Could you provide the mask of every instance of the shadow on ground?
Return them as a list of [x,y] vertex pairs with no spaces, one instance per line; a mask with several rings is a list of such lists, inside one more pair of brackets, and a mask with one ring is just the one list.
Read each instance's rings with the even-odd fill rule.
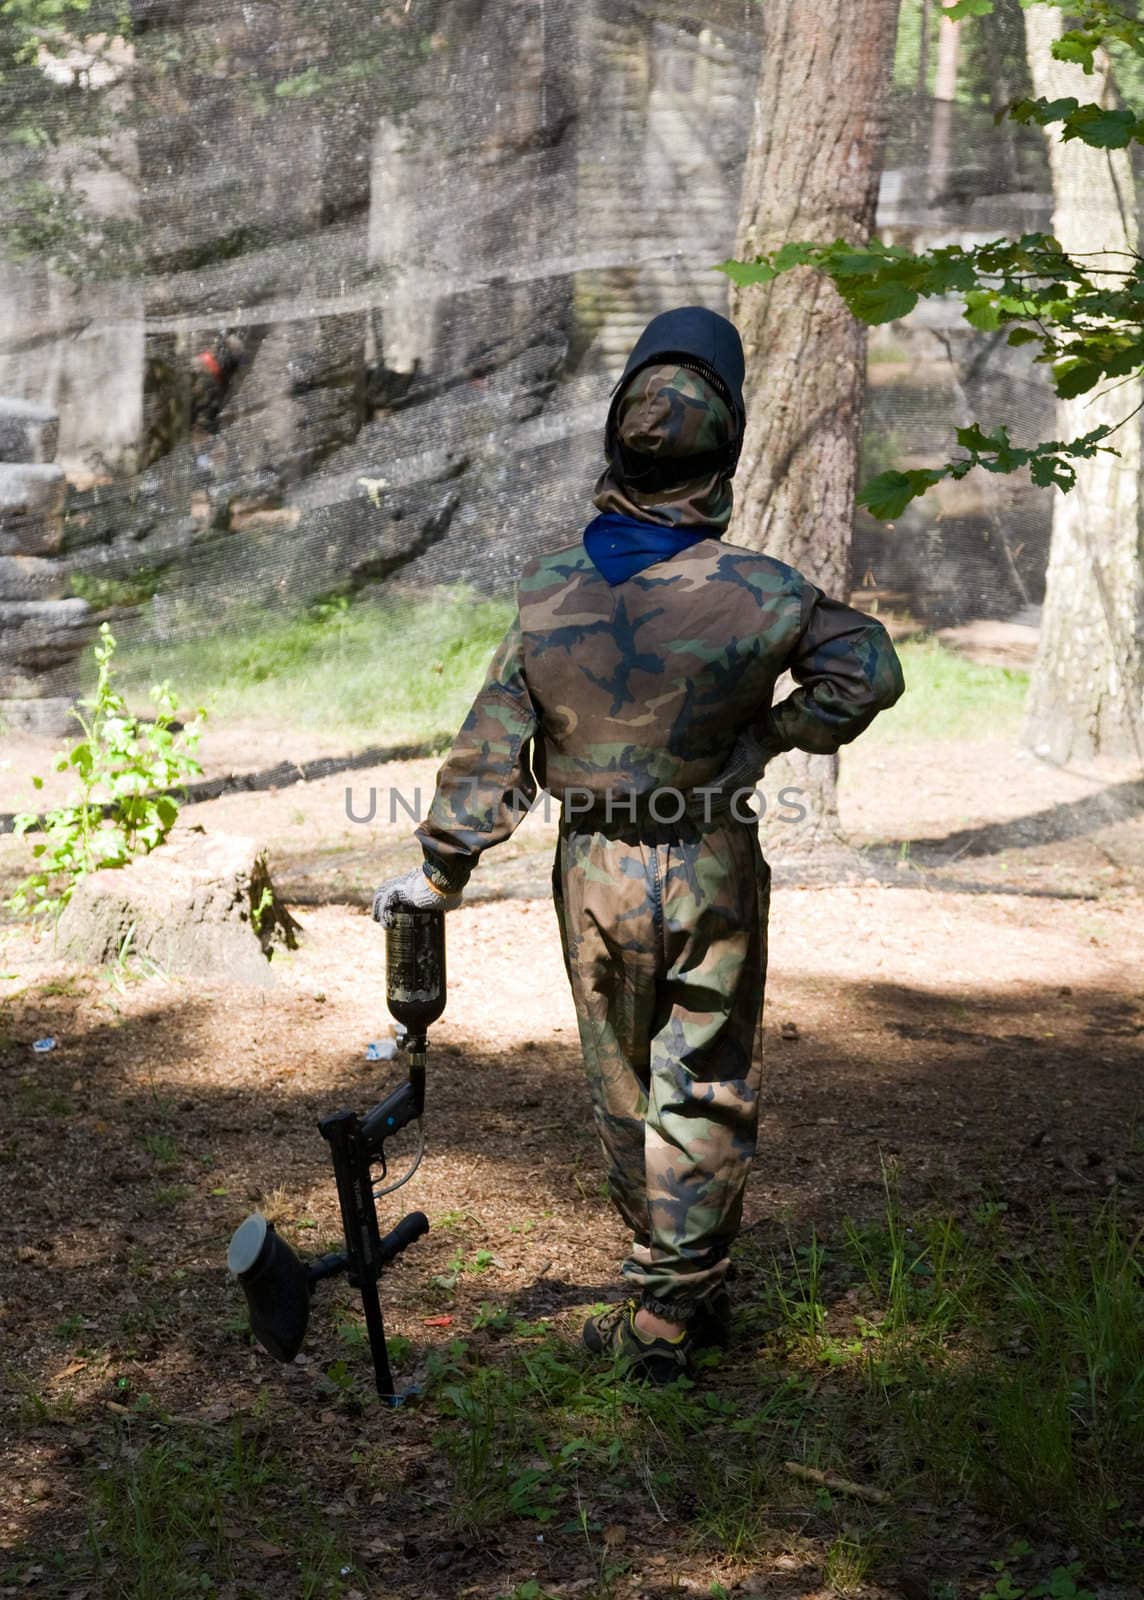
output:
[[[312,997],[221,988],[191,993],[151,986],[134,1012],[103,1017],[64,982],[5,1004],[0,1069],[11,1116],[1,1149],[5,1182],[3,1297],[11,1410],[4,1444],[20,1562],[83,1542],[87,1502],[110,1429],[144,1429],[146,1419],[123,1420],[140,1395],[198,1428],[217,1402],[239,1417],[260,1393],[270,1397],[276,1438],[290,1440],[292,1415],[319,1429],[312,1447],[322,1505],[342,1505],[349,1457],[365,1427],[340,1411],[334,1364],[365,1361],[342,1331],[357,1313],[347,1285],[322,1289],[302,1365],[273,1367],[244,1336],[241,1300],[222,1268],[227,1237],[243,1213],[260,1206],[305,1255],[338,1246],[340,1225],[318,1117],[345,1103],[363,1110],[399,1073],[363,1067],[357,1051],[307,1037]],[[801,1020],[797,1040],[767,1036],[764,1113],[742,1244],[751,1250],[883,1215],[887,1162],[895,1166],[905,1211],[965,1216],[984,1206],[1002,1209],[1018,1230],[1053,1203],[1066,1215],[1090,1217],[1114,1194],[1129,1217],[1141,1210],[1144,1152],[1137,1128],[1144,1002],[1111,989],[1060,986],[945,996],[895,983],[839,983],[828,998],[786,979],[786,997]],[[542,1039],[499,1052],[466,1048],[456,1029],[430,1056],[427,1161],[408,1202],[428,1210],[434,1228],[393,1267],[382,1288],[390,1327],[412,1342],[407,1367],[479,1323],[482,1303],[495,1302],[526,1318],[547,1317],[573,1341],[585,1306],[608,1294],[625,1242],[607,1201],[578,1050]],[[399,1552],[411,1506],[427,1494],[431,1525],[448,1488],[403,1477],[402,1493],[369,1506],[371,1538]],[[387,1556],[394,1594],[439,1594],[417,1563]],[[36,1057],[30,1043],[49,1030],[61,1039],[56,1051]],[[383,1227],[395,1221],[405,1193],[382,1205]],[[247,1047],[218,1049],[220,1024]],[[427,1533],[417,1549],[445,1550],[444,1535]]]

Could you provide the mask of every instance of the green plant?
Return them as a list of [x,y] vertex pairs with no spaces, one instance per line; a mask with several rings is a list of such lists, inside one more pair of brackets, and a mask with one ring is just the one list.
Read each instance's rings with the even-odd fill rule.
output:
[[252,905],[250,914],[252,928],[256,935],[261,933],[262,920],[267,911],[273,908],[274,902],[274,895],[269,885],[263,885],[258,902]]
[[325,1368],[325,1376],[329,1383],[339,1394],[346,1396],[353,1393],[355,1385],[355,1378],[347,1363],[339,1358]]
[[90,0],[1,0],[0,14],[6,30],[10,30],[9,45],[16,60],[35,60],[38,47],[65,43],[67,29],[90,11]]
[[[1093,1591],[1079,1586],[1078,1581],[1082,1571],[1082,1563],[1074,1562],[1065,1567],[1054,1568],[1049,1577],[1038,1581],[1029,1586],[1016,1580],[1005,1561],[994,1561],[993,1566],[997,1576],[989,1590],[982,1596],[981,1600],[1063,1600],[1096,1600]],[[1029,1549],[1025,1545],[1023,1553]]]
[[827,1552],[824,1564],[824,1579],[827,1587],[836,1593],[847,1594],[858,1588],[868,1576],[874,1561],[874,1553],[855,1536],[841,1536],[832,1543]]
[[[1135,251],[1111,251],[1123,257],[1112,269],[1091,258],[1098,252],[1070,254],[1051,233],[1029,233],[1015,239],[1000,238],[970,245],[942,245],[920,253],[873,238],[861,248],[841,239],[825,244],[791,241],[749,262],[727,261],[721,267],[738,285],[763,284],[800,266],[811,266],[829,277],[855,317],[874,326],[906,316],[922,297],[962,296],[966,323],[981,331],[1006,331],[1009,346],[1031,346],[1036,361],[1048,367],[1057,397],[1069,399],[1144,371],[1144,319],[1141,314],[1144,267]],[[857,500],[880,519],[898,518],[911,501],[944,479],[959,480],[976,467],[1004,475],[1028,466],[1034,484],[1070,490],[1077,480],[1076,462],[1115,449],[1104,442],[1115,430],[1106,423],[1071,441],[1047,440],[1024,449],[1013,446],[1003,425],[987,433],[975,422],[954,431],[964,455],[939,467],[884,471],[863,486]],[[1081,104],[1072,96],[1054,100],[1017,98],[1002,113],[1017,123],[1060,128],[1061,142],[1078,141],[1105,152],[1144,142],[1144,112],[1094,103]],[[1134,64],[1136,82],[1144,55],[1144,22],[1110,0],[1022,0],[1055,6],[1077,22],[1052,43],[1052,57],[1093,70],[1097,49],[1118,46]],[[952,22],[994,13],[996,0],[953,0],[942,12]]]
[[471,1261],[466,1261],[463,1250],[457,1249],[450,1259],[445,1272],[436,1275],[430,1280],[433,1286],[448,1291],[454,1290],[460,1278],[465,1273],[479,1275],[487,1271],[496,1262],[493,1253],[487,1249],[481,1248],[476,1251]]
[[772,1293],[781,1324],[792,1344],[805,1340],[816,1346],[826,1315],[826,1309],[822,1301],[821,1278],[826,1252],[812,1233],[810,1243],[800,1246],[788,1243],[790,1272],[785,1274],[776,1259]]
[[161,1172],[169,1170],[178,1163],[178,1150],[175,1140],[166,1133],[142,1135],[141,1143],[154,1162],[157,1170]]
[[88,1542],[100,1593],[131,1595],[133,1600],[171,1600],[182,1595],[216,1595],[225,1587],[248,1593],[260,1591],[258,1559],[231,1531],[238,1520],[251,1525],[259,1541],[292,1559],[297,1577],[289,1592],[303,1599],[344,1594],[355,1570],[337,1531],[326,1528],[316,1508],[297,1496],[289,1463],[274,1455],[258,1422],[234,1420],[227,1430],[189,1437],[149,1420],[149,1409],[137,1403],[120,1432],[116,1447],[103,1452],[103,1469],[90,1473]]
[[53,183],[33,180],[5,186],[8,217],[3,246],[6,257],[16,263],[45,257],[62,277],[88,281],[124,275],[138,261],[139,225],[133,219],[102,216],[85,198],[75,175],[67,170]]
[[72,595],[86,600],[93,609],[98,611],[138,605],[152,598],[162,578],[162,573],[156,569],[141,568],[135,570],[129,579],[116,579],[76,572],[71,575],[70,586]]
[[71,1416],[74,1408],[74,1399],[69,1393],[61,1393],[53,1397],[43,1392],[33,1379],[12,1364],[4,1363],[4,1383],[18,1398],[16,1412],[17,1422],[22,1427],[31,1429],[47,1422],[67,1421]]
[[[106,965],[105,980],[120,994],[125,994],[128,980],[146,977],[155,978],[165,984],[168,980],[163,967],[149,955],[133,950],[136,928],[136,924],[133,920],[120,940],[114,956]],[[150,1087],[152,1098],[158,1100],[152,1076]]]
[[[42,919],[57,919],[83,877],[101,868],[125,866],[135,855],[148,853],[166,838],[177,817],[180,803],[172,791],[202,770],[193,755],[205,715],[201,710],[177,732],[175,726],[178,701],[167,682],[151,687],[150,696],[156,715],[146,724],[132,714],[112,681],[116,641],[108,623],[103,623],[94,652],[98,673],[95,689],[75,713],[85,737],[55,761],[56,772],[73,771],[79,782],[64,804],[41,816],[22,812],[16,819],[14,832],[23,836],[38,826],[41,834],[31,846],[36,867],[20,882],[6,903],[11,910]],[[33,787],[43,789],[43,778],[33,775]]]
[[442,1213],[440,1217],[435,1220],[433,1225],[437,1230],[457,1227],[472,1219],[470,1213],[464,1210],[454,1209]]

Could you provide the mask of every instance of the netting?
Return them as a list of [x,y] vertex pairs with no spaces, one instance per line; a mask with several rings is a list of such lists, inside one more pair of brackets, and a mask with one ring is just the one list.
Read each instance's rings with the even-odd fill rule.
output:
[[[38,659],[7,664],[1,699],[65,692],[75,675],[74,642],[93,615],[111,612],[141,640],[187,638],[343,597],[461,582],[502,595],[527,554],[574,540],[590,515],[608,393],[635,335],[654,312],[688,302],[728,310],[728,282],[713,266],[731,253],[760,55],[760,8],[751,0],[692,6],[673,0],[325,0],[311,6],[243,0],[133,0],[127,15],[99,0],[70,0],[48,49],[16,25],[30,3],[2,8],[10,30],[0,91],[5,237],[0,273],[0,509],[6,558],[2,605],[51,606]],[[996,103],[1024,89],[1019,6],[999,6],[990,37],[964,49],[952,99],[937,97],[937,18],[918,0],[903,0],[878,225],[883,236],[912,245],[979,239],[1050,223],[1051,187],[1041,132],[993,125]],[[930,628],[980,617],[1033,619],[1043,593],[1051,498],[1021,480],[975,475],[915,505],[892,529],[858,516],[853,579]],[[1015,437],[1051,437],[1055,407],[1044,371],[998,337],[967,328],[954,297],[881,329],[870,339],[864,470],[945,459],[956,422],[1007,422]]]

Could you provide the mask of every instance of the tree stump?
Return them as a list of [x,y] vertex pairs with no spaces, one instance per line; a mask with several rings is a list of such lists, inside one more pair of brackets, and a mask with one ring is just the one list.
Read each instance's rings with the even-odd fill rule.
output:
[[128,955],[148,957],[164,971],[245,983],[271,982],[271,959],[276,950],[296,948],[300,928],[274,890],[264,849],[252,838],[179,827],[162,847],[122,868],[99,870],[80,881],[57,928],[57,947],[62,955],[85,964],[100,964]]

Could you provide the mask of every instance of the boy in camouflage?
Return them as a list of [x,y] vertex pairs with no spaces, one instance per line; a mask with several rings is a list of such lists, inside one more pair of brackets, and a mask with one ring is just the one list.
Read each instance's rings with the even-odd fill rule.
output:
[[[760,852],[755,815],[744,804],[772,754],[792,748],[831,753],[855,737],[904,689],[898,660],[882,624],[828,598],[790,566],[724,541],[744,420],[742,347],[731,323],[699,307],[654,318],[634,349],[614,396],[604,441],[609,464],[595,487],[598,515],[578,542],[527,562],[518,582],[517,614],[439,776],[429,815],[418,829],[424,864],[379,890],[373,912],[381,922],[394,902],[452,909],[483,850],[509,837],[542,787],[563,800],[552,888],[612,1197],[634,1237],[622,1274],[635,1294],[585,1326],[585,1343],[598,1354],[622,1354],[642,1376],[665,1383],[687,1371],[692,1350],[726,1338],[731,1314],[724,1280],[756,1141],[770,872]],[[772,709],[775,681],[788,668],[800,687]]]

